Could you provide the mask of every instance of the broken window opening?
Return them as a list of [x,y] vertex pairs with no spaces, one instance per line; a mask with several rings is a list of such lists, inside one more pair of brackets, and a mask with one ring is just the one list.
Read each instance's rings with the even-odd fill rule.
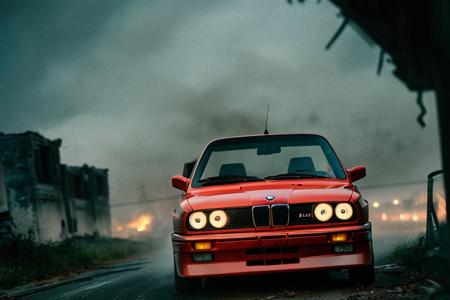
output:
[[82,175],[78,174],[72,176],[73,180],[73,187],[74,197],[77,198],[81,198],[81,199],[85,198],[85,186],[84,181]]
[[39,146],[39,148],[36,152],[35,157],[35,167],[36,175],[38,182],[47,184],[51,184],[55,183],[55,178],[54,169],[52,163],[52,150],[50,146]]
[[78,224],[76,219],[73,219],[72,222],[72,232],[78,232]]
[[100,196],[105,196],[107,195],[106,188],[105,179],[102,175],[98,175],[94,178],[96,178],[97,190],[97,195]]

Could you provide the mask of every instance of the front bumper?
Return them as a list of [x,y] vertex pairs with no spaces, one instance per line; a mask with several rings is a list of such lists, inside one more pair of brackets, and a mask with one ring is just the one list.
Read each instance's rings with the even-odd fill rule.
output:
[[[172,234],[172,242],[177,273],[182,277],[206,277],[263,273],[327,269],[342,269],[368,265],[373,261],[372,252],[371,223],[361,225],[341,226],[324,228],[270,231],[258,232],[231,233],[196,235],[186,235]],[[340,243],[330,241],[330,234],[343,232],[349,234],[349,239],[344,243],[352,245],[353,251],[349,253],[336,253],[334,247]],[[212,253],[213,260],[209,262],[193,262],[192,254],[206,252]],[[209,250],[194,250],[193,243],[197,241],[211,241],[213,247]]]

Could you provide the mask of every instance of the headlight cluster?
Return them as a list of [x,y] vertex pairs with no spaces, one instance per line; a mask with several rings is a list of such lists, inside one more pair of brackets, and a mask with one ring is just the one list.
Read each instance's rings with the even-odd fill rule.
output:
[[207,224],[209,218],[209,224],[216,229],[220,229],[226,226],[228,222],[228,216],[225,211],[221,210],[215,210],[210,212],[208,218],[205,212],[199,211],[194,212],[189,215],[188,222],[193,229],[198,230],[205,228]]
[[314,215],[316,219],[322,222],[325,222],[330,220],[333,216],[333,214],[340,220],[345,221],[350,219],[353,215],[353,207],[348,203],[340,203],[336,205],[333,213],[333,208],[330,204],[326,203],[321,203],[317,205],[316,205],[314,209]]

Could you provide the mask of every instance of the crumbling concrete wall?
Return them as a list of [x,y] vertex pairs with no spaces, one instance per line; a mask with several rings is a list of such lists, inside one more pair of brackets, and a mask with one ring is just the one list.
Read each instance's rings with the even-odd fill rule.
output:
[[65,190],[65,201],[70,208],[70,214],[69,219],[71,219],[74,225],[71,229],[71,233],[77,235],[90,235],[111,236],[111,219],[109,203],[109,191],[107,170],[83,165],[82,167],[68,166],[64,166]]
[[30,149],[31,143],[27,135],[5,135],[0,137],[0,160],[4,169],[4,180],[5,184],[8,210],[8,214],[13,224],[12,229],[15,235],[20,235],[26,237],[34,238],[38,236],[35,207],[33,198],[34,194],[34,175],[31,171],[33,161],[33,157]]
[[0,162],[0,213],[8,212],[8,205],[6,193],[5,179],[4,168],[2,164]]
[[0,245],[4,241],[8,241],[14,238],[13,225],[9,210],[7,198],[5,180],[6,180],[3,166],[0,162]]
[[33,158],[31,164],[30,172],[33,178],[33,183],[34,195],[33,195],[35,214],[35,220],[40,241],[54,241],[63,239],[66,234],[65,224],[67,222],[65,217],[62,191],[60,185],[61,180],[60,171],[60,156],[59,149],[61,145],[61,140],[50,140],[45,138],[38,134],[29,134],[28,136],[30,145],[28,150]]
[[109,204],[103,203],[96,205],[97,226],[99,234],[102,236],[110,236],[112,235],[111,226],[111,216],[109,206]]
[[73,234],[82,236],[83,235],[97,235],[98,232],[95,220],[91,211],[91,206],[87,199],[74,199],[76,208],[75,213],[76,213],[77,227],[77,231]]
[[62,232],[61,224],[64,219],[61,190],[59,186],[59,177],[58,166],[60,162],[59,154],[60,140],[49,140],[36,133],[29,132],[22,134],[0,135],[0,160],[3,164],[9,217],[14,235],[41,241],[61,240]]
[[39,238],[41,241],[60,240],[68,237],[67,222],[64,212],[64,208],[62,200],[62,195],[59,187],[40,184],[36,186],[36,215],[39,234]]
[[90,198],[94,205],[94,213],[97,225],[98,233],[102,236],[111,236],[111,216],[109,202],[108,170],[105,169],[91,168],[89,174],[90,172],[90,181],[91,191]]
[[43,242],[60,240],[73,235],[96,235],[111,236],[111,229],[108,190],[107,170],[87,166],[77,167],[69,167],[61,165],[59,149],[61,145],[61,140],[49,140],[35,132],[28,132],[21,134],[0,134],[0,242],[4,239],[8,230],[12,235],[30,238]]

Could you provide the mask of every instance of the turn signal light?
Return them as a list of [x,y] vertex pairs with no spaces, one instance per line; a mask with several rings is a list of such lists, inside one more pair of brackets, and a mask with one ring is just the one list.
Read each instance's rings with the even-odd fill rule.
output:
[[331,237],[331,241],[334,242],[344,242],[348,240],[348,234],[346,233],[335,233],[337,234],[332,234]]
[[194,242],[194,249],[197,250],[210,250],[212,248],[212,244],[211,241],[205,241],[201,242]]

